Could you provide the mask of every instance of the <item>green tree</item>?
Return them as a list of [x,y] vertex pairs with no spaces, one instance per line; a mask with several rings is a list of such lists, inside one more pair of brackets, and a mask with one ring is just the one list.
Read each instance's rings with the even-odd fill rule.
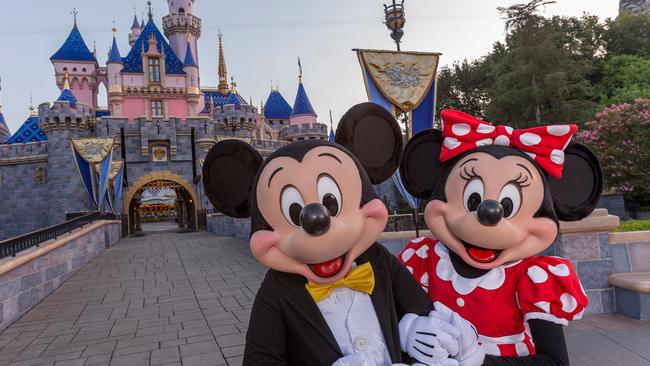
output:
[[442,68],[438,77],[438,98],[439,102],[437,106],[438,112],[443,109],[457,109],[473,115],[479,118],[484,118],[483,113],[490,99],[488,94],[491,81],[489,77],[490,73],[488,61],[488,57],[484,57],[480,59],[472,61],[465,60],[461,63],[456,62],[449,68]]
[[602,106],[608,106],[612,104],[627,102],[632,102],[638,97],[650,98],[650,59],[631,55],[609,55],[605,61],[602,68],[602,77],[597,87],[599,100]]
[[624,11],[615,19],[607,19],[606,24],[607,31],[604,36],[607,44],[607,53],[617,55],[635,55],[643,57],[650,57],[650,16],[645,14],[641,14]]

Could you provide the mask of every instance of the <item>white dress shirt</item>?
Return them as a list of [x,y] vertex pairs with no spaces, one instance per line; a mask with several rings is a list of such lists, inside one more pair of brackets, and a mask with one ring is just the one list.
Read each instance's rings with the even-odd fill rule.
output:
[[336,340],[344,356],[364,352],[370,354],[379,366],[388,366],[392,364],[372,301],[368,294],[344,287],[334,289],[330,296],[317,304]]

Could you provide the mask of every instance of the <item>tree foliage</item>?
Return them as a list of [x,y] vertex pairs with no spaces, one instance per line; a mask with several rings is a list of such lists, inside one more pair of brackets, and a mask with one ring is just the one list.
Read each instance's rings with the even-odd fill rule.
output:
[[605,38],[607,45],[607,53],[617,55],[634,55],[644,57],[650,57],[650,16],[644,14],[640,14],[624,11],[616,18],[607,20]]
[[596,114],[595,119],[585,123],[585,129],[577,134],[576,139],[592,148],[600,160],[607,188],[627,195],[642,204],[650,204],[650,140],[650,99],[638,98],[631,103],[624,103],[611,106]]
[[606,106],[613,104],[628,102],[632,102],[638,97],[650,98],[650,59],[631,55],[611,55],[604,61],[602,69],[602,77],[597,87],[599,100],[601,105]]

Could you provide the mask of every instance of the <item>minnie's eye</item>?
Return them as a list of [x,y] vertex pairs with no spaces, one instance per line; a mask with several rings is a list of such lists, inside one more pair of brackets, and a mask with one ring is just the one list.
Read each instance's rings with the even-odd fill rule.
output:
[[299,219],[301,211],[304,206],[304,202],[302,197],[299,191],[295,187],[291,186],[286,186],[283,190],[281,194],[281,209],[283,214],[289,223],[297,227],[301,226],[300,225],[300,220]]
[[520,208],[522,199],[520,190],[518,186],[512,183],[510,183],[503,187],[498,199],[501,204],[503,208],[503,214],[504,218],[509,219],[515,216]]
[[318,179],[317,186],[320,202],[326,207],[329,212],[330,216],[336,216],[340,211],[342,199],[340,190],[337,184],[329,175],[323,175]]
[[479,205],[483,201],[484,191],[484,184],[480,178],[473,179],[466,185],[463,196],[463,200],[465,207],[468,212],[472,212],[477,210]]

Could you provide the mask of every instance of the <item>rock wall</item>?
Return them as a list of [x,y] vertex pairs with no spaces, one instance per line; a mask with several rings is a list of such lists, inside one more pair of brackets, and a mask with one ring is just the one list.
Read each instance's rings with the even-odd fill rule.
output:
[[650,14],[650,0],[620,0],[619,5],[619,11],[629,11],[639,13],[643,13]]

